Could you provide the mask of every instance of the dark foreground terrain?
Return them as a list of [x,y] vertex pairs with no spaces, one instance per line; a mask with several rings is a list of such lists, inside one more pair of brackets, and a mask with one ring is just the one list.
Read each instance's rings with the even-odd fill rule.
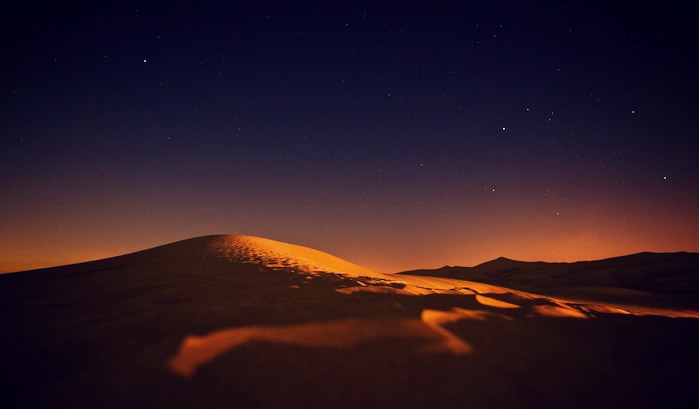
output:
[[602,303],[577,302],[465,281],[391,277],[380,274],[319,270],[314,255],[239,236],[206,236],[107,260],[0,276],[0,386],[3,396],[2,407],[286,407],[402,407],[545,408],[696,407],[699,396],[699,323],[686,303],[692,294],[682,293],[681,315],[673,317],[669,294],[659,316]]

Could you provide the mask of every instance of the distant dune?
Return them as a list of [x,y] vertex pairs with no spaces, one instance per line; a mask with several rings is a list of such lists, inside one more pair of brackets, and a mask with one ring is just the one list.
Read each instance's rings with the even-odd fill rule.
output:
[[[0,353],[0,372],[4,407],[419,407],[530,408],[549,407],[686,407],[687,402],[696,402],[699,332],[699,313],[686,305],[696,290],[695,254],[656,255],[644,254],[580,264],[525,263],[502,259],[471,268],[452,267],[397,275],[382,274],[317,250],[257,237],[216,235],[190,239],[126,255],[91,262],[0,276],[0,328],[4,328]],[[566,288],[604,294],[599,299],[556,296]],[[634,302],[644,297],[663,297],[663,306]]]
[[526,262],[511,260],[503,257],[472,267],[446,267],[430,270],[417,270],[398,273],[402,275],[414,275],[440,277],[470,280],[549,295],[574,297],[578,299],[582,299],[613,302],[629,302],[636,305],[674,306],[680,308],[699,309],[699,253],[652,253],[647,252],[601,260],[569,263]]

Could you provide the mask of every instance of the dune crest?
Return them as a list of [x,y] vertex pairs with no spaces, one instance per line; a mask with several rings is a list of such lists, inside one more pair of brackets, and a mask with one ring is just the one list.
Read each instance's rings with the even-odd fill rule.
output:
[[342,259],[321,251],[297,245],[257,237],[240,235],[231,235],[229,236],[222,236],[217,246],[222,253],[227,253],[231,259],[239,260],[244,263],[259,264],[272,268],[291,268],[310,274],[319,272],[345,274],[356,276],[377,277],[385,278],[385,275]]
[[321,251],[301,246],[263,238],[241,235],[218,236],[211,246],[221,255],[234,262],[263,265],[270,268],[288,268],[298,272],[312,275],[323,274],[335,274],[354,278],[359,287],[343,289],[337,291],[347,294],[358,292],[388,293],[420,295],[433,294],[504,294],[515,293],[526,298],[532,298],[531,294],[489,284],[457,279],[388,274],[380,273]]
[[[232,262],[247,264],[256,264],[275,269],[282,268],[308,275],[305,283],[317,276],[329,274],[350,279],[358,285],[336,288],[336,292],[348,295],[363,293],[423,296],[440,294],[447,295],[475,296],[475,301],[484,306],[500,309],[517,309],[522,307],[522,301],[540,300],[547,304],[532,307],[529,312],[535,316],[562,318],[579,318],[586,319],[594,311],[615,314],[624,314],[629,313],[623,309],[586,307],[582,305],[574,305],[561,299],[485,283],[454,278],[400,274],[383,274],[315,249],[263,238],[241,235],[214,236],[209,248]],[[510,303],[488,295],[498,295],[511,297]],[[514,261],[503,259],[503,263],[515,263]]]

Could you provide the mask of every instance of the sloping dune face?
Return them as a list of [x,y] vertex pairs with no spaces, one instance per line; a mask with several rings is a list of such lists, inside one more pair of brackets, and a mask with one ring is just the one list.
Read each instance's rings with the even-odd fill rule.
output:
[[345,274],[357,276],[378,277],[386,278],[386,276],[324,252],[305,247],[262,238],[240,235],[231,235],[229,236],[222,236],[213,244],[218,250],[227,255],[233,260],[253,264],[261,264],[267,267],[276,268],[276,267],[289,268],[308,273],[328,273]]
[[344,293],[366,292],[379,293],[395,293],[416,295],[437,294],[476,294],[485,293],[502,294],[515,293],[526,298],[531,297],[527,293],[487,284],[464,280],[435,277],[409,276],[405,275],[399,276],[380,273],[345,260],[324,252],[306,247],[263,238],[241,235],[229,235],[225,236],[216,236],[209,245],[211,250],[232,262],[265,266],[269,268],[283,268],[306,274],[316,275],[321,274],[333,274],[354,278],[359,286],[338,290]]

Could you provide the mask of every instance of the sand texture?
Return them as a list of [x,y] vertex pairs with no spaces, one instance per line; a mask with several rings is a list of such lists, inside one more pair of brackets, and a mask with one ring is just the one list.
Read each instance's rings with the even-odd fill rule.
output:
[[699,380],[699,314],[692,304],[691,260],[664,276],[635,258],[607,264],[598,277],[585,278],[592,266],[571,268],[566,286],[564,266],[558,264],[554,273],[528,269],[517,283],[512,269],[524,268],[511,260],[499,260],[475,273],[459,268],[417,271],[399,275],[379,273],[317,250],[256,237],[219,235],[195,238],[111,259],[0,276],[0,372],[4,407],[202,407],[213,408],[248,407],[431,407],[488,408],[693,407],[699,397],[695,386]]

